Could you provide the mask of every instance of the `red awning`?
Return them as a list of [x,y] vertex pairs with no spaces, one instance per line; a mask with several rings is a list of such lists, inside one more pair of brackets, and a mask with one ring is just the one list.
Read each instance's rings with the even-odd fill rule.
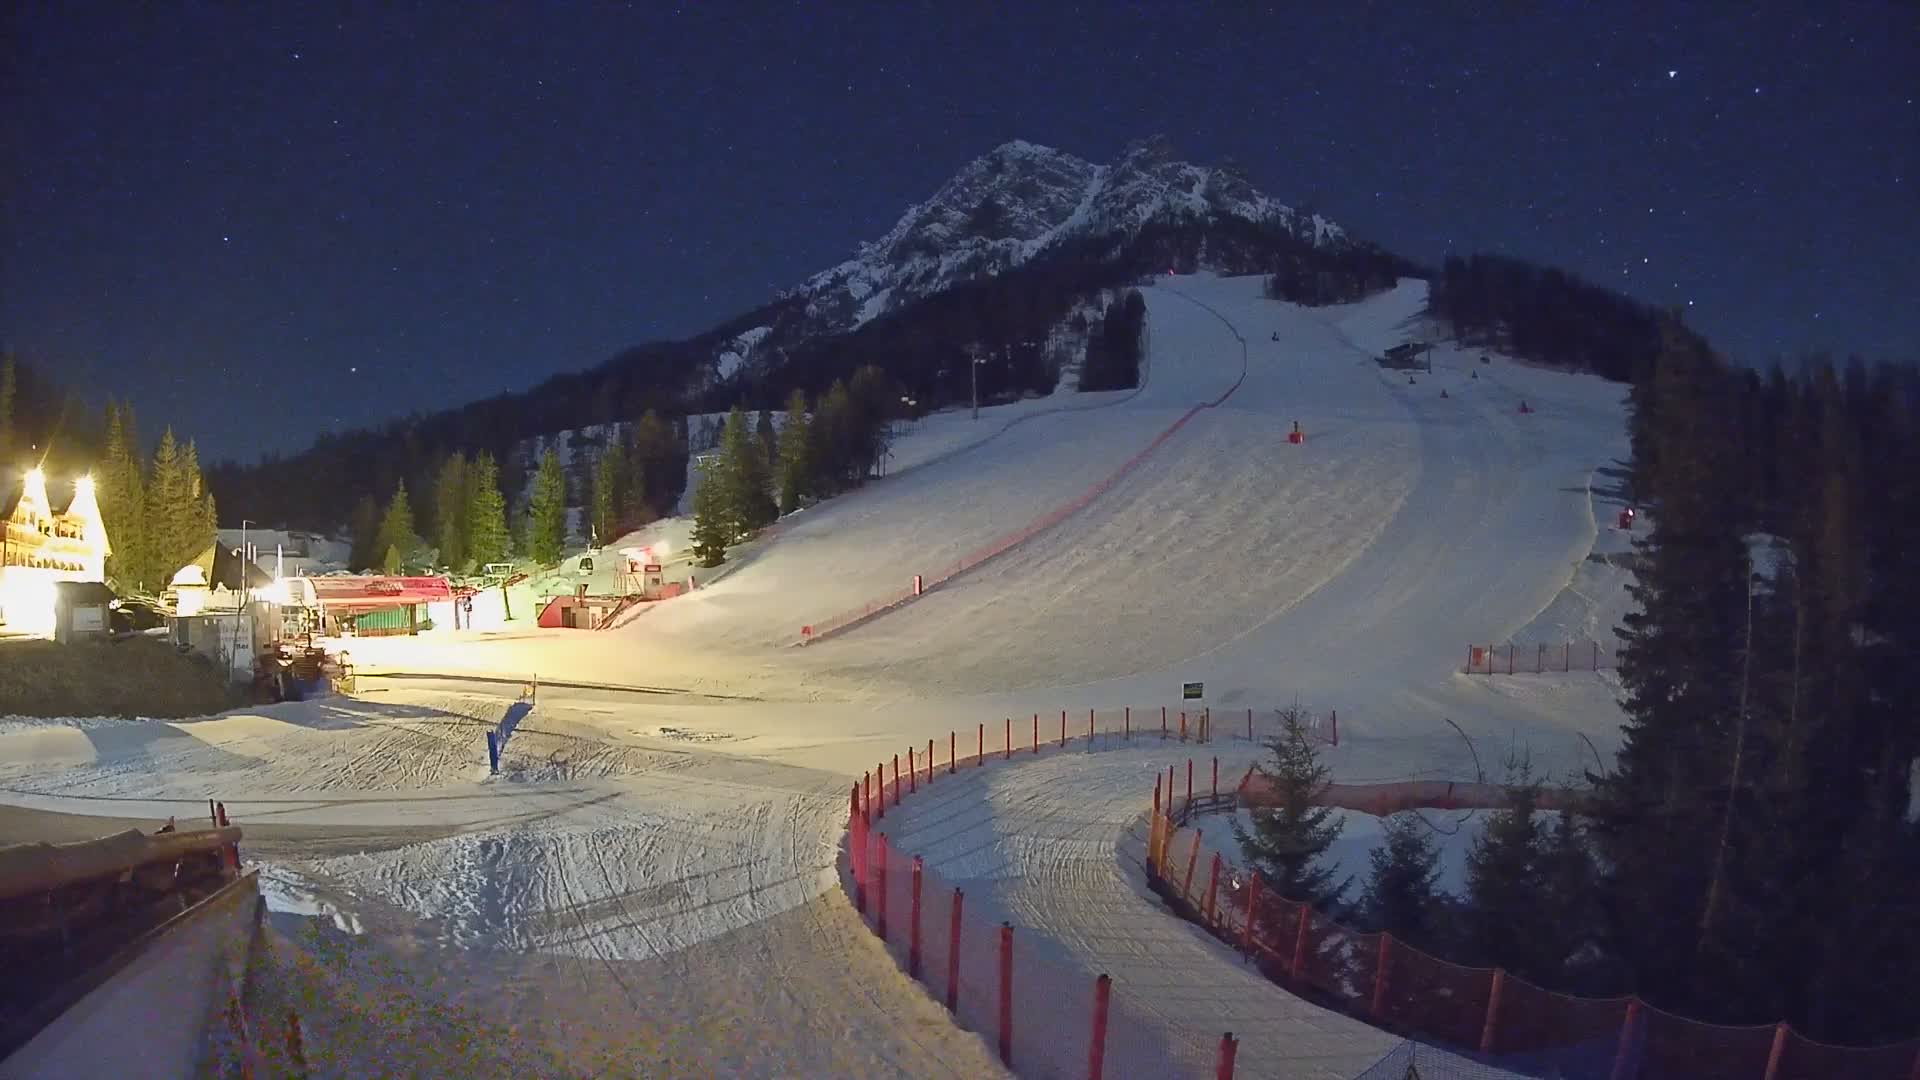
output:
[[449,581],[442,577],[350,576],[309,577],[317,600],[323,608],[351,608],[364,610],[451,601],[453,596]]

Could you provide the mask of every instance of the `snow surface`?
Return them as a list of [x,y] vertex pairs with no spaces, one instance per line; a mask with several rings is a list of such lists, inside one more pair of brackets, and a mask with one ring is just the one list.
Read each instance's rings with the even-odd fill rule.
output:
[[[888,478],[784,520],[776,535],[739,549],[702,587],[607,632],[509,630],[355,641],[361,697],[275,706],[190,722],[0,723],[0,801],[61,813],[164,818],[222,798],[276,874],[280,924],[312,932],[275,941],[276,986],[322,994],[344,1034],[369,1021],[356,1000],[441,1003],[465,1020],[410,1030],[432,1046],[480,1026],[519,1030],[512,1067],[536,1073],[576,1070],[590,1053],[631,1053],[664,1074],[840,1075],[855,1071],[991,1076],[996,1067],[978,1038],[954,1028],[852,919],[833,870],[851,779],[909,746],[1030,712],[1170,704],[1193,679],[1218,711],[1300,702],[1339,710],[1341,745],[1327,754],[1338,779],[1474,778],[1523,746],[1541,772],[1559,775],[1617,747],[1620,715],[1608,673],[1473,678],[1459,674],[1465,644],[1607,624],[1624,607],[1602,471],[1625,455],[1620,386],[1441,348],[1431,375],[1383,373],[1371,357],[1411,332],[1425,297],[1418,281],[1344,308],[1304,309],[1264,299],[1258,279],[1192,275],[1148,287],[1149,379],[1137,393],[1045,399],[926,419],[900,439]],[[983,774],[945,817],[924,801],[925,852],[953,874],[993,882],[994,901],[1065,964],[1112,972],[1120,993],[1144,998],[1172,1071],[1204,1074],[1219,1029],[1248,1033],[1241,1059],[1275,1062],[1275,1075],[1346,1076],[1385,1052],[1392,1038],[1288,996],[1155,907],[1131,865],[1154,773],[1170,756],[1151,749],[1054,756]],[[1210,402],[1083,511],[895,612],[820,646],[794,648],[799,625],[895,590],[1073,500],[1199,405]],[[539,704],[511,741],[502,775],[488,776],[482,736],[531,674],[540,677]],[[678,1026],[686,1053],[606,1038]],[[344,1056],[343,1075],[395,1067]],[[441,676],[381,679],[378,670]]]

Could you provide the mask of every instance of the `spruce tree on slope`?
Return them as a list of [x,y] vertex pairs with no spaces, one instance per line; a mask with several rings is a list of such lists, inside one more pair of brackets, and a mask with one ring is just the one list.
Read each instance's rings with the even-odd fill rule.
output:
[[784,515],[799,509],[803,499],[810,493],[811,467],[809,456],[811,440],[807,398],[803,390],[794,389],[787,400],[785,421],[779,433],[778,452],[779,512]]
[[1371,930],[1388,932],[1404,942],[1424,947],[1433,940],[1443,901],[1436,887],[1438,876],[1438,851],[1429,826],[1417,813],[1408,811],[1386,817],[1383,841],[1369,853],[1370,873],[1359,903],[1361,919]]
[[505,561],[510,553],[510,539],[506,517],[506,504],[500,489],[497,463],[490,453],[483,451],[477,455],[468,471],[465,536],[467,555],[476,566]]
[[1669,326],[1654,371],[1658,421],[1647,432],[1654,464],[1647,478],[1658,499],[1649,533],[1636,541],[1637,566],[1630,592],[1641,609],[1625,617],[1620,670],[1627,719],[1616,768],[1596,780],[1593,833],[1608,874],[1610,933],[1642,986],[1665,988],[1664,1006],[1683,1006],[1701,943],[1700,927],[1728,791],[1728,770],[1740,708],[1747,599],[1747,557],[1739,532],[1739,494],[1724,396],[1725,374],[1718,362]]
[[469,467],[465,455],[455,452],[443,463],[436,477],[434,515],[440,562],[456,572],[464,570],[468,561],[467,533],[470,495]]
[[697,482],[692,497],[694,521],[691,533],[692,552],[701,567],[716,567],[724,563],[726,551],[734,535],[734,525],[723,488],[723,473],[720,460],[712,455],[699,461]]
[[350,562],[352,570],[364,570],[374,568],[378,565],[382,553],[376,547],[378,539],[381,516],[380,508],[371,493],[361,496],[350,516],[348,526],[351,539]]
[[604,545],[616,540],[622,529],[622,519],[625,508],[627,483],[626,456],[622,442],[612,438],[603,450],[594,470],[591,518],[593,537],[597,544]]
[[131,406],[122,407],[110,401],[107,407],[107,444],[97,492],[102,518],[112,552],[107,561],[107,573],[123,590],[159,588],[153,582],[145,522],[145,475],[138,449],[138,438]]
[[772,522],[778,513],[769,493],[769,468],[762,447],[749,430],[744,411],[736,407],[729,414],[722,436],[720,450],[720,490],[723,500],[723,513],[732,530],[730,541],[736,542]]
[[1268,744],[1273,759],[1260,762],[1255,769],[1271,784],[1277,804],[1252,810],[1253,830],[1246,830],[1236,820],[1233,831],[1249,863],[1261,874],[1267,884],[1287,899],[1307,902],[1323,910],[1337,902],[1350,883],[1350,878],[1335,882],[1334,869],[1318,862],[1343,828],[1333,809],[1317,803],[1330,782],[1331,770],[1320,761],[1297,709],[1282,711],[1283,734]]
[[536,562],[546,565],[557,563],[563,555],[566,538],[567,518],[565,477],[557,453],[550,448],[543,456],[535,480],[529,508],[528,541],[529,554]]
[[1462,921],[1466,943],[1474,963],[1504,968],[1537,983],[1553,986],[1561,957],[1555,957],[1548,924],[1555,914],[1547,909],[1541,858],[1542,832],[1536,809],[1539,790],[1522,762],[1507,787],[1508,806],[1490,814],[1485,830],[1474,841],[1467,857],[1466,892]]
[[400,481],[384,515],[376,537],[374,548],[378,552],[382,571],[388,575],[402,572],[419,544],[405,483]]
[[164,588],[171,583],[173,575],[200,552],[182,552],[189,542],[189,487],[183,476],[180,449],[169,427],[164,432],[156,450],[146,494],[145,522],[153,559],[150,570],[155,588]]

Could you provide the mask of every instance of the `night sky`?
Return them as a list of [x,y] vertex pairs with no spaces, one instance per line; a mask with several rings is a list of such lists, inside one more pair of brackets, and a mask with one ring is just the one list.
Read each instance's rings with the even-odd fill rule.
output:
[[1106,7],[985,18],[964,5],[699,5],[688,15],[665,7],[431,5],[403,14],[310,5],[17,5],[0,31],[0,342],[91,396],[130,396],[150,430],[169,420],[216,458],[299,448],[320,432],[457,403],[595,364],[628,344],[695,333],[846,257],[972,158],[1015,136],[1105,162],[1135,137],[1164,132],[1189,160],[1236,159],[1262,189],[1420,261],[1481,248],[1547,261],[1659,304],[1691,304],[1689,319],[1734,358],[1755,363],[1810,349],[1920,359],[1920,5],[1888,4],[1498,4],[1471,18],[1454,5],[1341,5],[1343,13],[1243,15]]

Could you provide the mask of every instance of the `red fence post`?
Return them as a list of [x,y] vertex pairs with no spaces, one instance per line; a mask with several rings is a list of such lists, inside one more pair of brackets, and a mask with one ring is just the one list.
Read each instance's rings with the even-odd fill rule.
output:
[[1392,941],[1391,934],[1383,931],[1380,936],[1370,1007],[1370,1015],[1376,1021],[1384,1021]]
[[1191,758],[1187,761],[1186,782],[1186,800],[1189,811],[1193,797],[1193,762]]
[[1111,983],[1110,977],[1103,973],[1097,977],[1095,984],[1094,1009],[1089,1047],[1088,1080],[1102,1080],[1105,1041],[1107,1032]]
[[984,722],[979,722],[977,729],[977,738],[976,767],[984,766]]
[[1300,915],[1291,965],[1291,979],[1298,984],[1303,978],[1308,940],[1308,927],[1312,909],[1305,902],[1298,905]]
[[923,861],[921,856],[915,854],[912,865],[910,923],[909,976],[919,978],[921,955],[921,895],[923,875]]
[[1170,764],[1167,776],[1167,802],[1170,819],[1173,814],[1175,791],[1175,767]]
[[1010,923],[1004,921],[1001,927],[999,957],[999,1053],[1002,1064],[1011,1067],[1012,1007],[1012,959],[1013,929]]
[[1246,920],[1243,941],[1243,950],[1250,954],[1254,951],[1261,878],[1256,870],[1250,874],[1249,889]]
[[1091,746],[1095,737],[1096,713],[1095,709],[1089,708],[1089,745]]
[[1218,888],[1222,862],[1220,854],[1215,852],[1211,864],[1210,877],[1204,904],[1204,914],[1206,923],[1211,926],[1214,921]]
[[918,772],[914,758],[914,749],[911,745],[907,751],[908,759],[907,773],[910,792],[917,792],[917,778]]
[[935,741],[930,738],[926,759],[928,774],[928,781],[930,785],[933,781],[934,775],[935,747]]
[[901,781],[899,754],[894,754],[893,759],[894,783],[894,806],[899,806],[903,793],[903,787]]
[[876,914],[878,935],[885,941],[887,937],[887,875],[886,871],[888,854],[886,834],[876,834],[879,856],[874,863],[874,870],[876,886]]
[[1612,1080],[1630,1080],[1634,1033],[1642,1008],[1641,1002],[1636,996],[1629,1000],[1620,1031],[1614,1063],[1610,1075]]
[[1032,721],[1032,753],[1037,755],[1038,751],[1037,728],[1037,724],[1038,720],[1037,713],[1034,713]]
[[885,762],[878,762],[875,772],[875,784],[878,790],[879,798],[875,807],[874,817],[878,819],[883,818],[887,800],[885,780]]
[[960,888],[954,887],[950,921],[950,937],[947,986],[946,991],[946,1005],[950,1012],[954,1012],[957,1006],[958,978],[960,963],[960,948],[964,894]]
[[1784,1055],[1789,1030],[1786,1021],[1780,1021],[1776,1026],[1764,1074],[1764,1080],[1777,1080]]
[[215,809],[215,802],[211,797],[207,801],[210,823],[212,827],[218,827],[218,818]]
[[[957,770],[957,736],[955,732],[950,729],[949,775],[954,775]],[[983,740],[983,732],[981,737]]]
[[1500,1004],[1503,994],[1506,973],[1503,968],[1495,967],[1491,983],[1485,1019],[1480,1041],[1480,1052],[1484,1054],[1492,1054],[1498,1024]]
[[1233,1080],[1238,1042],[1230,1031],[1222,1034],[1218,1052],[1216,1067],[1216,1080]]

